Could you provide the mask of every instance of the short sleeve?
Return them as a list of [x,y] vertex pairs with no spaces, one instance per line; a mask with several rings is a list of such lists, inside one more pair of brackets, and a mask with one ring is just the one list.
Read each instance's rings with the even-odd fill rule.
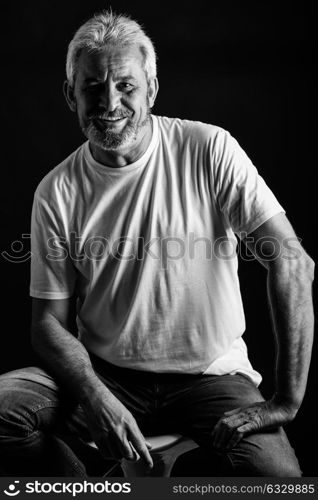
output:
[[69,256],[67,242],[61,221],[57,210],[50,206],[48,201],[41,199],[35,194],[32,211],[31,224],[31,271],[30,294],[32,297],[45,299],[63,299],[73,296],[76,279],[76,271]]
[[273,216],[281,212],[285,212],[273,193],[259,174],[251,161],[235,139],[226,131],[221,132],[216,142],[217,150],[214,156],[214,170],[216,195],[219,207],[228,221],[233,231],[242,239],[248,234],[252,232]]

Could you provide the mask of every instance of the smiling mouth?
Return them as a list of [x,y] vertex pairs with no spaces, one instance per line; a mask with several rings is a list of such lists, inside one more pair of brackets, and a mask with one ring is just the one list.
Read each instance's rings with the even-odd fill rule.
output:
[[97,126],[98,128],[103,129],[106,127],[110,127],[114,126],[119,125],[128,117],[113,117],[111,118],[96,118],[93,120]]
[[121,121],[122,121],[127,118],[125,117],[114,117],[110,118],[95,118],[95,120],[100,122],[101,123],[113,123]]

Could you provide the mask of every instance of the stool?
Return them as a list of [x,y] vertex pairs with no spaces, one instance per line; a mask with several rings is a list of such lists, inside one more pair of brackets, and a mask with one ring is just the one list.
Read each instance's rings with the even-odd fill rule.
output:
[[[125,477],[156,477],[169,477],[173,466],[177,458],[181,455],[189,451],[198,447],[198,445],[191,439],[178,434],[168,434],[156,436],[146,437],[145,439],[152,447],[149,452],[153,460],[153,468],[149,469],[147,465],[139,458],[135,461],[131,461],[123,458],[114,466],[103,475],[103,477],[110,476],[113,470],[114,470],[120,465],[123,471]],[[86,448],[97,451],[97,446],[94,442],[85,443]]]
[[155,436],[144,438],[153,446],[149,451],[153,461],[153,469],[148,469],[146,464],[140,458],[135,462],[124,459],[121,462],[121,466],[125,477],[138,477],[145,476],[152,477],[156,476],[165,477],[169,477],[173,466],[177,458],[188,451],[196,448],[199,446],[192,440],[178,434],[169,434],[165,435]]

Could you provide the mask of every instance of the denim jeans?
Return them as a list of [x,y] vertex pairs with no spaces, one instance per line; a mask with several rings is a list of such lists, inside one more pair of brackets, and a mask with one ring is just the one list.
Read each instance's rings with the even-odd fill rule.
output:
[[[279,428],[246,436],[230,451],[214,450],[211,440],[211,433],[216,423],[224,412],[244,405],[264,400],[260,392],[246,376],[240,374],[224,376],[154,373],[116,367],[92,355],[92,363],[98,376],[134,416],[144,437],[164,433],[178,433],[192,438],[203,448],[206,457],[211,457],[211,476],[214,476],[213,461],[222,464],[223,476],[246,476],[299,477],[301,473],[297,459],[283,429]],[[79,438],[83,441],[92,441],[82,408],[65,393],[45,370],[39,367],[29,367],[0,375],[0,464],[6,475],[17,476],[63,475],[68,476],[87,477],[86,467],[73,450],[72,440]]]

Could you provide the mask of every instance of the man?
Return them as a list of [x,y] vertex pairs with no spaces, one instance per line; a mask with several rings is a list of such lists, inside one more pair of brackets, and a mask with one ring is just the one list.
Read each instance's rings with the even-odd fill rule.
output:
[[[64,431],[95,443],[103,456],[135,460],[138,453],[151,469],[152,461],[145,436],[167,432],[177,432],[191,437],[211,455],[216,454],[224,462],[224,471],[230,475],[283,476],[301,476],[299,465],[282,427],[294,418],[304,396],[311,352],[313,324],[311,293],[313,263],[300,245],[281,207],[236,141],[222,128],[197,122],[159,117],[151,114],[158,90],[155,53],[152,43],[137,23],[124,16],[103,12],[80,27],[68,48],[65,95],[70,108],[76,114],[87,141],[42,180],[35,194],[32,218],[32,259],[30,292],[33,299],[32,342],[45,367],[19,370],[0,376],[1,413],[0,418],[1,453],[10,461],[18,458],[43,465],[50,449],[50,436]],[[274,329],[277,340],[277,381],[275,394],[265,402],[257,387],[262,377],[251,367],[242,335],[245,325],[238,280],[235,233],[243,240],[267,269],[268,290]],[[73,296],[77,299],[78,339],[70,333],[68,320]],[[69,450],[70,473],[86,475],[82,466]]]

